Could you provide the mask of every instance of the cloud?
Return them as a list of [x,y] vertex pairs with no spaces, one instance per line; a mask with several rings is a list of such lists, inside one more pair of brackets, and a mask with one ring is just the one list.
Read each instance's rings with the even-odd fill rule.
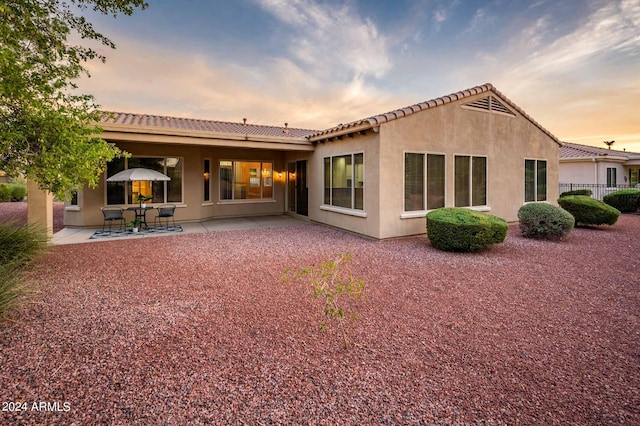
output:
[[281,125],[287,121],[291,127],[322,129],[341,123],[366,117],[383,111],[390,97],[370,86],[360,74],[347,81],[328,84],[287,58],[256,57],[254,64],[242,64],[185,51],[174,51],[167,48],[156,48],[131,40],[118,40],[120,48],[110,53],[106,64],[95,62],[87,64],[92,77],[79,81],[81,91],[94,94],[102,109],[129,112],[176,116],[239,122],[246,117],[251,124]]
[[368,19],[363,19],[347,4],[337,6],[326,3],[317,3],[311,0],[256,0],[257,4],[269,13],[288,26],[290,30],[284,40],[290,57],[294,59],[310,73],[327,80],[338,78],[343,81],[348,81],[357,76],[383,78],[392,67],[388,50],[388,41],[378,30],[375,24]]
[[[581,67],[587,67],[594,61],[598,61],[602,55],[625,51],[633,51],[637,53],[640,46],[640,7],[637,2],[629,1],[624,1],[619,4],[611,3],[597,10],[588,18],[586,22],[567,35],[559,38],[547,45],[540,46],[540,39],[535,37],[532,47],[541,48],[532,52],[520,62],[509,68],[507,72],[515,77],[521,84],[513,84],[519,88],[558,75],[565,74]],[[533,25],[521,33],[525,38],[537,33],[537,26],[545,26],[545,21],[538,20]]]

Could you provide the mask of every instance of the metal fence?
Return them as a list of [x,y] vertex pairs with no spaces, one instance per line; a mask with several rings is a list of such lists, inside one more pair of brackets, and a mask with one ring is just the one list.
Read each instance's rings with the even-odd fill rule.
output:
[[602,200],[604,196],[608,194],[619,190],[633,188],[640,188],[640,184],[635,186],[620,184],[615,187],[609,187],[605,184],[587,184],[565,183],[559,183],[559,194],[562,194],[563,192],[579,190],[589,190],[592,192],[591,197]]

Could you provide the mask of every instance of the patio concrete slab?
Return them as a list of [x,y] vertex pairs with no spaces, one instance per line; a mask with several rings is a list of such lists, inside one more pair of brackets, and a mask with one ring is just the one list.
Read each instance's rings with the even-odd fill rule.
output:
[[309,220],[288,215],[274,215],[270,216],[263,216],[213,219],[200,222],[190,222],[180,223],[183,232],[154,233],[150,234],[145,233],[121,235],[116,237],[104,237],[91,239],[92,235],[102,228],[64,228],[53,235],[52,244],[57,245],[85,243],[126,239],[150,238],[185,234],[198,233],[217,232],[252,229],[272,227],[283,227],[298,226],[309,224]]

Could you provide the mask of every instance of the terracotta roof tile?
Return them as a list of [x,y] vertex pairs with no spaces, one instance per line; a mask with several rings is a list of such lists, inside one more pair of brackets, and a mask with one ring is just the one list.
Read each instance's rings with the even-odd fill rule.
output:
[[158,127],[172,129],[191,130],[238,134],[244,134],[279,137],[286,136],[297,138],[303,138],[315,132],[315,130],[302,129],[286,127],[270,126],[198,119],[140,114],[102,111],[100,123],[111,123],[136,126]]
[[397,118],[428,109],[433,108],[485,92],[492,92],[503,101],[522,115],[555,141],[559,144],[562,143],[552,134],[500,92],[492,85],[492,84],[489,83],[471,88],[458,92],[416,104],[386,113],[373,116],[324,130],[318,131],[308,136],[312,139],[331,134],[338,131],[367,124],[374,127]]
[[563,142],[560,152],[560,159],[571,158],[600,157],[610,156],[611,157],[623,157],[640,155],[640,153],[629,152],[591,146],[572,143],[567,142]]

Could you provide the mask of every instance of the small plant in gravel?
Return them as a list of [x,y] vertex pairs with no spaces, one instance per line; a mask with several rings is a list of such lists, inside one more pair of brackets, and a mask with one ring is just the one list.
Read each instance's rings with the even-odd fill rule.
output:
[[46,234],[39,229],[31,226],[17,226],[11,222],[0,225],[0,319],[5,319],[7,314],[18,305],[19,300],[28,293],[23,282],[24,273],[44,250],[47,241]]
[[496,216],[473,211],[465,208],[440,208],[427,214],[426,218],[427,224],[427,233],[431,244],[440,250],[466,252],[480,250],[496,243],[501,243],[505,240],[509,226],[506,221]]
[[336,258],[323,262],[318,266],[302,269],[294,273],[290,269],[285,270],[282,278],[283,282],[289,282],[301,280],[305,283],[305,287],[311,295],[312,305],[320,310],[325,319],[319,324],[320,331],[326,331],[328,322],[336,322],[345,349],[349,349],[350,343],[347,330],[347,320],[359,318],[358,312],[349,312],[349,308],[353,303],[365,298],[365,284],[363,280],[354,277],[350,268],[352,258],[352,254],[339,254]]
[[520,223],[520,229],[524,237],[544,239],[560,239],[568,235],[574,227],[575,223],[574,217],[568,212],[560,207],[551,204],[539,202],[540,203],[529,203],[522,206],[518,212],[518,216]]
[[614,225],[617,221],[620,215],[620,211],[610,206],[599,200],[584,196],[569,196],[558,198],[558,204],[574,216],[576,225],[581,225],[585,226],[594,225],[604,225],[602,224]]
[[640,207],[640,190],[636,189],[625,189],[613,192],[604,196],[603,201],[607,204],[617,209],[623,213],[635,213]]

